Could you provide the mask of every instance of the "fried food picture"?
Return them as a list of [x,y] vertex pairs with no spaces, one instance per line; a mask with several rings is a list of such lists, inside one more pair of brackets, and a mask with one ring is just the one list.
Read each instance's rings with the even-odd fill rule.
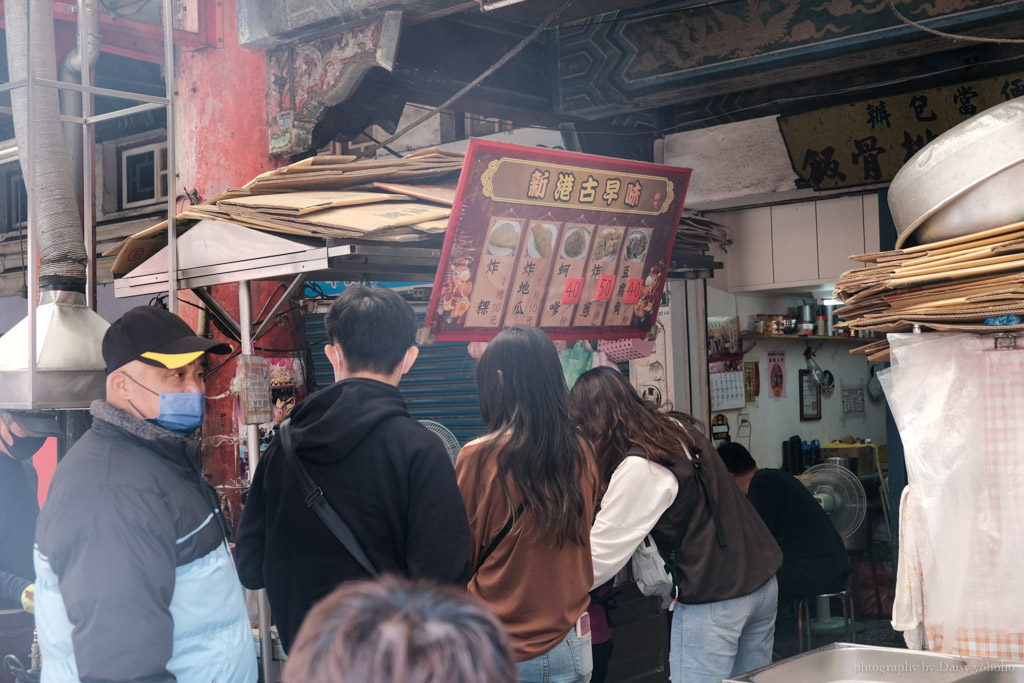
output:
[[607,260],[614,257],[617,253],[622,240],[622,232],[614,230],[604,230],[599,232],[597,237],[593,255],[593,260]]
[[626,260],[635,261],[642,260],[647,251],[648,243],[648,239],[647,234],[637,231],[630,234],[626,244],[625,255]]
[[488,242],[489,247],[501,250],[498,255],[509,255],[500,253],[506,250],[510,250],[514,251],[519,245],[519,225],[513,222],[508,221],[505,221],[497,223],[492,232]]
[[543,224],[537,223],[532,226],[531,231],[536,254],[540,258],[550,258],[553,250],[553,240],[550,232]]
[[577,259],[581,257],[586,247],[586,234],[582,228],[572,228],[566,238],[564,242],[562,250],[566,258]]

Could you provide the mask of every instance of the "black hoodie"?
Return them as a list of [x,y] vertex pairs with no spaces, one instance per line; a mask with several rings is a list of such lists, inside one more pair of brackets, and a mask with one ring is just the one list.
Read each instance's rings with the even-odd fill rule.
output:
[[[468,523],[452,466],[441,440],[410,417],[404,398],[395,387],[371,379],[357,378],[341,381],[308,397],[292,413],[292,432],[295,449],[309,473],[332,506],[347,523],[378,571],[453,583],[464,581],[469,543]],[[284,648],[288,651],[308,610],[341,582],[368,576],[304,501],[304,495],[275,438],[258,465],[246,503],[237,538],[238,569],[243,584],[252,590],[265,587]]]

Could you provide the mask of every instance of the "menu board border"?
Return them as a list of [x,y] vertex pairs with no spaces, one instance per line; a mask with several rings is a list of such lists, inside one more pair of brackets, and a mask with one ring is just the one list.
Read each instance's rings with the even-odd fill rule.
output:
[[[608,340],[645,338],[656,323],[667,280],[667,273],[692,170],[679,167],[668,167],[656,164],[538,147],[529,149],[531,161],[561,165],[575,162],[575,168],[586,164],[585,156],[595,159],[595,167],[608,171],[663,177],[667,167],[674,171],[669,183],[680,182],[681,186],[671,201],[677,201],[671,220],[671,230],[662,259],[653,263],[661,264],[663,269],[650,311],[651,327],[645,328],[605,330],[601,328],[553,327],[540,327],[553,340]],[[466,193],[470,190],[473,180],[471,171],[479,153],[506,154],[514,157],[525,149],[518,145],[474,138],[470,140],[455,196],[437,273],[426,316],[425,323],[436,341],[490,341],[502,329],[472,330],[433,330],[443,289],[444,278],[455,244],[455,234],[462,219]],[[588,221],[592,225],[604,224],[604,220]],[[566,223],[570,222],[553,217],[553,222]],[[499,216],[500,210],[491,213],[491,219]],[[517,203],[499,199],[494,203]],[[652,214],[636,212],[641,218]],[[595,208],[594,212],[606,212],[602,209]],[[536,206],[548,206],[539,201]]]

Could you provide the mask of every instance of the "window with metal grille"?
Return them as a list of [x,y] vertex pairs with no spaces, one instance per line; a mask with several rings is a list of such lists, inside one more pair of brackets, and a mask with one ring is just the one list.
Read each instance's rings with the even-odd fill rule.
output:
[[17,164],[11,164],[16,169],[5,174],[6,181],[5,185],[7,213],[4,225],[4,232],[15,232],[24,229],[27,225],[27,193],[25,183],[20,168]]
[[167,152],[166,141],[148,145],[123,149],[120,154],[121,170],[121,208],[125,209],[156,204],[166,200],[168,183],[167,174]]

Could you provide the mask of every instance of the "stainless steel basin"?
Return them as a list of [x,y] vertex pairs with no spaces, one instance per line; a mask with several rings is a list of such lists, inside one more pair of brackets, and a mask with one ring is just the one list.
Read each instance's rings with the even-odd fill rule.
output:
[[998,668],[986,668],[982,665],[981,669],[962,678],[958,679],[958,683],[1024,683],[1024,666],[1018,665],[1002,665]]
[[868,683],[1024,683],[1024,663],[1005,663],[989,659],[889,648],[836,643],[796,656],[727,680],[727,683],[846,683],[854,681]]

